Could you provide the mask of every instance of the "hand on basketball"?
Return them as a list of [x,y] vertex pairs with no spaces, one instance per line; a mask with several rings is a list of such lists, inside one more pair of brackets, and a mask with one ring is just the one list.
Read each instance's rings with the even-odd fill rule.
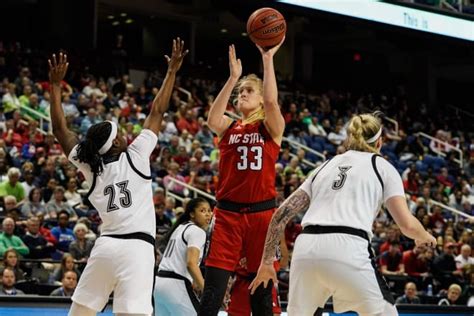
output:
[[251,294],[252,295],[253,295],[257,288],[263,283],[264,288],[267,288],[269,281],[272,280],[274,285],[275,284],[279,283],[278,282],[275,270],[273,264],[266,264],[262,263],[259,268],[257,275],[248,288],[250,290]]
[[171,58],[167,55],[163,56],[166,58],[168,65],[168,71],[177,72],[180,68],[182,64],[184,57],[188,54],[189,50],[184,50],[184,41],[182,40],[179,37],[173,40]]
[[59,59],[58,61],[55,54],[53,54],[51,59],[48,59],[49,69],[49,76],[50,80],[53,85],[59,85],[60,83],[64,78],[69,64],[67,61],[67,55],[62,53],[59,53]]
[[257,47],[261,53],[263,57],[273,57],[274,55],[279,49],[284,42],[286,37],[283,37],[283,38],[280,43],[275,46],[268,49],[264,49],[264,48],[256,44]]
[[229,60],[230,76],[234,79],[238,80],[241,77],[242,73],[242,67],[241,60],[236,58],[236,52],[235,47],[233,44],[229,46]]

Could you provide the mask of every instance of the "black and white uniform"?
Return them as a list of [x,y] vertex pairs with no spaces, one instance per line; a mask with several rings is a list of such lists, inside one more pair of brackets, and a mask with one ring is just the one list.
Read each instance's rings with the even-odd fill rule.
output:
[[171,236],[160,263],[158,274],[155,286],[155,315],[164,316],[188,316],[197,315],[197,310],[199,306],[199,302],[192,288],[193,279],[187,269],[187,252],[188,248],[193,247],[198,248],[200,252],[200,256],[199,261],[201,261],[206,241],[206,232],[193,223],[190,222],[179,225]]
[[77,152],[77,145],[70,153],[69,158],[83,173],[87,181],[91,183],[91,187],[88,197],[93,206],[97,209],[102,220],[101,231],[101,237],[96,240],[89,259],[72,298],[73,301],[96,311],[102,310],[106,304],[112,291],[114,292],[113,313],[153,314],[152,297],[155,259],[154,240],[156,226],[151,182],[149,158],[157,143],[157,135],[150,130],[144,129],[128,147],[126,152],[122,153],[117,160],[104,162],[104,169],[101,175],[94,177],[88,164],[81,163],[75,159]]
[[350,150],[327,161],[315,170],[300,187],[310,196],[310,205],[302,221],[303,233],[298,236],[295,244],[290,272],[290,281],[288,315],[312,315],[317,307],[323,307],[330,296],[333,296],[334,312],[339,313],[351,310],[362,314],[375,315],[383,312],[387,302],[393,305],[394,301],[383,278],[379,275],[373,262],[373,254],[369,242],[372,236],[372,225],[383,202],[394,196],[404,196],[404,192],[401,177],[395,168],[383,158],[371,153]]

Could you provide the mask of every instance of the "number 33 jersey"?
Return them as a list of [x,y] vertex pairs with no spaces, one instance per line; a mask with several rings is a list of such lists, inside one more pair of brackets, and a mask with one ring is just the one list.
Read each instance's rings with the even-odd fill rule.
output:
[[225,200],[240,203],[255,203],[275,198],[276,194],[275,187],[275,165],[280,149],[280,145],[276,144],[266,129],[262,120],[252,124],[242,125],[240,121],[234,121],[224,134],[219,143],[220,156],[219,167],[219,181],[216,196],[217,200]]
[[128,147],[126,152],[121,153],[117,160],[105,162],[103,173],[94,177],[88,164],[82,163],[77,160],[77,144],[71,151],[69,159],[84,175],[91,186],[88,196],[90,202],[98,211],[103,223],[101,227],[101,234],[125,234],[139,232],[146,233],[154,237],[156,233],[155,216],[153,201],[149,157],[157,142],[157,135],[145,128]]

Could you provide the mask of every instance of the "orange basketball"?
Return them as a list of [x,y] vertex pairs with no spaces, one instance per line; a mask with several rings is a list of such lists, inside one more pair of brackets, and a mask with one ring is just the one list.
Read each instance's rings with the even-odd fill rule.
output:
[[251,40],[258,45],[267,49],[279,44],[282,40],[286,32],[286,22],[282,14],[273,8],[261,8],[251,14],[247,22],[247,32]]

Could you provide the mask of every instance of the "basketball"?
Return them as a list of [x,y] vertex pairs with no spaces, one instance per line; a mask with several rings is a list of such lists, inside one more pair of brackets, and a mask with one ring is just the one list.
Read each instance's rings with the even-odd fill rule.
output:
[[266,49],[273,47],[281,42],[286,32],[286,21],[282,14],[278,11],[272,8],[261,8],[251,14],[247,22],[247,32],[251,40],[256,44]]

